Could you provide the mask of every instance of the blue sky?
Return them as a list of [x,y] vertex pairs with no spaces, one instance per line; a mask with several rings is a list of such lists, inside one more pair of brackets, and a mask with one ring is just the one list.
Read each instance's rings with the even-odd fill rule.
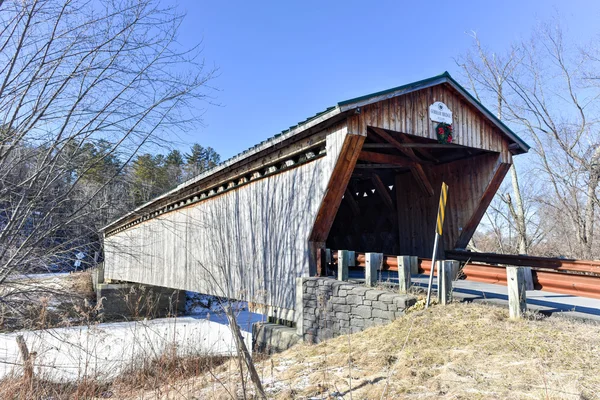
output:
[[213,93],[219,106],[208,106],[204,115],[205,126],[193,130],[178,140],[188,143],[197,142],[205,146],[211,146],[226,159],[254,145],[339,101],[400,85],[448,71],[456,76],[458,71],[453,59],[468,49],[472,42],[466,32],[475,30],[489,48],[501,51],[507,48],[512,41],[528,37],[536,24],[558,17],[567,34],[582,43],[597,37],[600,32],[600,1],[460,1],[384,1],[380,2],[348,1],[238,1],[179,0],[179,8],[188,14],[181,28],[179,40],[183,45],[192,45],[202,39],[206,64],[219,66],[220,76],[211,83],[220,90]]

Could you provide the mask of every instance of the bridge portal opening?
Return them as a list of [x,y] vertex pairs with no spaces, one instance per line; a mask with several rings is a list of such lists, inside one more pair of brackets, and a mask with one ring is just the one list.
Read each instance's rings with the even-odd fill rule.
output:
[[378,128],[368,127],[367,136],[356,162],[325,244],[329,249],[346,249],[361,252],[414,255],[422,257],[431,257],[440,190],[443,181],[449,185],[449,192],[441,251],[466,247],[482,215],[481,210],[487,207],[485,195],[497,172],[501,153],[449,143],[441,144],[431,139]]

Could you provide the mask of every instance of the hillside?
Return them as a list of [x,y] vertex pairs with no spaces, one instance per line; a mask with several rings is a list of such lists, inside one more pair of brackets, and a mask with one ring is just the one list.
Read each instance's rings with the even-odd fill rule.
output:
[[[437,398],[448,399],[600,399],[600,376],[596,373],[600,357],[600,325],[536,316],[520,321],[509,320],[507,310],[484,305],[456,304],[447,307],[437,306],[425,311],[415,311],[387,326],[372,328],[360,333],[339,337],[318,345],[298,345],[285,352],[263,360],[258,365],[265,388],[271,397],[279,399],[298,398],[338,398],[351,399],[406,398],[417,399]],[[126,393],[132,398],[229,398],[235,387],[241,395],[236,363],[232,361],[206,374],[175,382],[147,393]]]

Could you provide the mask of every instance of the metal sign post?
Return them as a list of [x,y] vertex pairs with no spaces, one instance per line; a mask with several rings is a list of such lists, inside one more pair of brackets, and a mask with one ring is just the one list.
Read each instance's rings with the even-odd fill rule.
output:
[[442,230],[444,221],[445,213],[445,209],[447,198],[448,186],[443,182],[442,184],[439,203],[436,227],[434,246],[431,263],[426,302],[425,308],[428,308],[430,304],[431,293],[434,273],[439,240],[442,234]]

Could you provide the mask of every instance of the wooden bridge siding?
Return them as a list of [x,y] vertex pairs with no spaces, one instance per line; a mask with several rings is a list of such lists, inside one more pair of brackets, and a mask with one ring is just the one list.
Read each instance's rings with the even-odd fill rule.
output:
[[295,277],[309,274],[309,237],[331,176],[344,145],[349,138],[346,122],[328,128],[326,156],[298,167],[267,177],[205,201],[158,216],[105,239],[106,263],[106,277],[110,279],[128,281],[259,301],[269,305],[291,309],[294,305]]
[[501,155],[494,153],[488,153],[472,158],[453,162],[427,168],[425,171],[435,190],[434,196],[430,197],[424,196],[410,173],[397,174],[395,187],[398,216],[400,254],[409,254],[424,257],[431,257],[441,182],[445,181],[449,186],[447,209],[443,233],[443,249],[453,249],[463,229],[479,205],[480,200],[493,177],[494,171]]
[[508,150],[508,143],[501,132],[495,127],[477,110],[468,103],[448,86],[443,85],[432,87],[368,105],[362,108],[360,116],[361,123],[367,126],[372,126],[422,137],[437,140],[435,129],[438,123],[432,122],[429,118],[429,106],[436,101],[443,101],[453,112],[453,126],[454,130],[453,143],[461,145],[490,151],[501,152]]
[[[459,229],[469,222],[479,208],[484,193],[494,178],[496,162],[511,164],[512,160],[508,140],[499,129],[494,126],[476,109],[447,85],[440,85],[396,97],[363,107],[360,118],[362,124],[427,138],[437,140],[435,128],[438,124],[429,120],[429,106],[436,101],[443,101],[453,112],[453,143],[464,146],[492,152],[490,156],[478,156],[472,160],[486,160],[484,164],[478,162],[465,160],[436,166],[422,165],[436,192],[433,197],[429,198],[423,195],[409,173],[398,176],[396,183],[400,246],[401,250],[422,256],[431,256],[433,234],[440,188],[442,180],[447,179],[450,189],[449,200],[453,209],[449,211],[446,223],[448,227],[443,242],[446,248],[452,249],[457,242],[460,233]],[[402,187],[410,188],[403,192]]]

